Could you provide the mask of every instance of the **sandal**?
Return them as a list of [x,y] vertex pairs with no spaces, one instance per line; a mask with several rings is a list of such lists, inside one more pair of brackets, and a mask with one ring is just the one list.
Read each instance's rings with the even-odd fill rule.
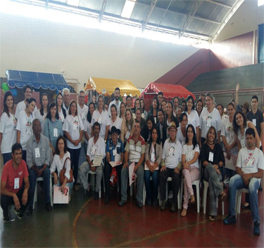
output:
[[195,199],[194,195],[189,196],[191,197],[190,203],[193,204],[195,203]]
[[215,216],[213,216],[209,215],[209,219],[210,221],[214,221],[215,220]]
[[187,209],[183,208],[181,215],[183,217],[185,217],[187,214]]

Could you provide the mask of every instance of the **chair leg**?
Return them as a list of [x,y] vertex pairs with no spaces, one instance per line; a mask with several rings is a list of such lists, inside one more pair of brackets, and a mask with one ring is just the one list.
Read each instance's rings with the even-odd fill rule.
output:
[[222,215],[224,215],[224,201],[222,201]]
[[130,189],[130,196],[133,196],[133,184],[131,184]]
[[196,183],[196,196],[197,200],[196,198],[197,204],[197,213],[201,212],[200,211],[200,193],[199,184],[197,185]]
[[37,200],[37,181],[36,181],[34,193],[33,205],[33,209],[35,209],[35,203]]
[[208,188],[207,184],[204,184],[203,197],[203,208],[204,212],[203,210],[204,214],[206,214],[206,206],[207,194]]
[[242,191],[238,190],[237,193],[237,214],[240,214],[241,208],[242,193]]
[[50,203],[52,207],[53,205],[53,194],[52,181],[52,177],[50,177]]
[[143,205],[145,205],[146,197],[146,187],[144,182],[143,184]]

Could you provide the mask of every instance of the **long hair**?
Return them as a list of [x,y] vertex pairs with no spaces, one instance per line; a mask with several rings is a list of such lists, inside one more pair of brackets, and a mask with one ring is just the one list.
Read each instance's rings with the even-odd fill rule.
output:
[[75,115],[78,116],[78,110],[77,106],[78,106],[76,101],[75,100],[71,100],[71,101],[69,105],[69,113],[68,111],[69,115],[72,115],[71,110],[71,106],[74,102],[76,105],[76,111]]
[[[43,117],[44,113],[43,110],[44,112],[44,108],[42,102],[44,96],[46,96],[48,100],[48,95],[45,93],[43,93],[41,97],[40,105],[41,105],[40,109],[40,113]],[[49,106],[49,102],[48,105],[46,106]]]
[[14,108],[14,98],[11,92],[9,91],[7,91],[4,96],[3,107],[4,105],[3,112],[4,114],[5,112],[8,116],[9,118],[10,116],[10,115],[7,104],[6,103],[8,97],[11,96],[13,100],[13,104],[12,109]]
[[94,110],[95,110],[95,106],[94,102],[90,102],[89,106],[89,110],[87,114],[87,120],[90,124],[92,120],[92,115],[90,111],[90,106],[93,105],[94,106]]
[[148,151],[150,155],[151,147],[153,145],[151,145],[153,141],[152,138],[152,134],[153,130],[156,130],[157,134],[157,140],[155,145],[154,148],[155,158],[156,156],[156,144],[160,144],[161,142],[159,138],[159,132],[157,127],[155,126],[153,126],[151,130],[150,138],[148,144],[149,142],[149,151]]
[[234,116],[233,120],[233,124],[234,132],[237,136],[238,134],[238,132],[240,128],[236,122],[236,116],[239,114],[241,114],[243,118],[243,127],[245,128],[247,124],[247,119],[243,112],[241,111],[237,111]]
[[127,108],[125,112],[125,114],[128,110],[129,111],[131,115],[131,119],[128,123],[126,120],[125,118],[126,127],[128,128],[130,124],[131,129],[132,129],[134,125],[134,121],[131,109],[129,109]]
[[122,118],[121,107],[121,105],[125,105],[123,106],[126,107],[124,102],[121,102],[120,106],[120,110],[119,117]]
[[[165,123],[166,125],[166,120],[165,122],[166,116],[163,110],[161,108],[157,110],[159,111],[157,112],[161,112],[162,113],[164,118],[163,117],[163,122],[159,124],[162,124],[164,126]],[[159,122],[159,121],[158,120],[158,122]]]
[[67,144],[65,139],[62,135],[58,137],[56,143],[55,154],[59,155],[60,153],[59,149],[58,148],[58,144],[61,139],[64,141],[64,153],[68,152],[67,151]]
[[158,114],[159,104],[159,102],[157,97],[154,97],[152,101],[151,107],[150,108],[149,115],[152,115],[153,117],[153,102],[155,99],[157,103],[157,107],[156,110]]
[[[55,101],[57,108],[57,112],[58,110],[58,106],[57,99],[59,95],[63,98],[63,96],[61,92],[59,92],[56,97]],[[66,114],[67,115],[65,110],[61,105],[62,112],[64,116],[64,118],[66,118]]]
[[208,139],[209,133],[212,129],[214,131],[215,137],[213,144],[214,143],[215,144],[217,138],[217,134],[216,130],[214,126],[211,126],[208,131],[206,137],[206,141],[204,142],[208,144]]
[[186,134],[186,144],[187,144],[189,140],[188,137],[188,129],[191,128],[193,133],[193,140],[192,138],[193,149],[193,151],[198,143],[197,140],[194,126],[191,124],[190,124],[188,125],[186,131],[187,129]]
[[188,109],[187,106],[187,102],[190,100],[192,100],[193,107],[192,105],[192,110],[194,110],[194,106],[195,106],[193,97],[190,95],[189,95],[186,100],[186,104],[184,112],[185,111],[189,110]]
[[59,118],[58,110],[56,105],[55,102],[53,102],[49,105],[48,112],[46,118],[50,120],[51,121],[52,120],[51,111],[52,108],[56,107],[56,112],[55,117],[57,121]]
[[26,100],[27,104],[26,105],[27,109],[28,107],[31,102],[35,102],[36,104],[36,99],[34,98],[30,98]]

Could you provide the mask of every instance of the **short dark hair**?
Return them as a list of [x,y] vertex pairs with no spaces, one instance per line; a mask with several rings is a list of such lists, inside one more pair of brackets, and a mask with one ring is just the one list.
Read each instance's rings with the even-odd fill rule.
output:
[[178,103],[179,101],[179,97],[175,96],[174,98],[173,96],[173,103],[175,99],[178,99]]
[[163,98],[163,92],[159,91],[161,92],[158,92],[158,95],[162,95]]
[[182,122],[184,116],[186,116],[187,120],[188,118],[188,117],[186,113],[184,112],[182,113],[181,114],[179,118],[179,121]]
[[217,104],[216,108],[219,106],[221,106],[222,109],[224,109],[223,105],[219,103],[220,104]]
[[258,97],[255,95],[253,95],[251,99],[251,101],[254,99],[256,99],[258,103]]
[[121,88],[117,87],[116,86],[115,91],[118,90],[120,93],[120,89]]
[[[189,101],[190,100],[192,100],[192,105],[193,103],[192,110],[194,110],[195,105],[193,96],[191,95],[189,95],[186,100],[186,103]],[[187,110],[187,104],[186,104],[185,109],[186,112]]]
[[232,102],[228,103],[227,107],[229,106],[233,106],[231,107],[235,108],[234,103],[231,101]]
[[246,136],[249,135],[253,135],[254,139],[255,137],[255,132],[253,128],[248,128],[246,131]]
[[22,147],[20,143],[16,143],[14,144],[13,144],[12,149],[12,153],[13,155],[16,150],[20,150],[21,149],[22,151]]
[[67,145],[66,140],[61,134],[57,139],[56,143],[55,154],[59,155],[60,151],[59,152],[58,145],[60,139],[61,141],[61,138],[64,142],[64,153],[68,152],[67,151]]
[[117,113],[117,108],[115,104],[112,104],[110,108],[111,111],[111,108],[115,108],[115,109]]
[[30,85],[26,85],[23,90],[25,94],[26,89],[30,89],[32,93],[33,89]]
[[29,98],[31,99],[27,99],[26,101],[27,103],[27,107],[28,105],[29,104],[34,101],[36,104],[36,99],[34,98]]
[[126,101],[128,98],[133,98],[129,95],[127,95],[126,97]]
[[136,122],[137,123],[138,123],[140,127],[140,123],[136,118],[134,121],[134,126]]
[[82,93],[86,93],[82,90],[80,92],[79,90],[79,95]]
[[96,125],[97,126],[99,127],[99,131],[101,127],[99,123],[97,122],[96,121],[93,125],[93,131]]

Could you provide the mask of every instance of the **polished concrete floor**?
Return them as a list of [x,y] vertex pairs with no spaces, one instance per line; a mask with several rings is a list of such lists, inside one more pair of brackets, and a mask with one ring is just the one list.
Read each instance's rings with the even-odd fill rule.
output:
[[[16,220],[10,223],[3,223],[2,216],[2,212],[0,218],[0,247],[102,247],[106,246],[117,247],[219,247],[264,247],[264,226],[263,222],[264,216],[263,206],[264,201],[263,192],[259,192],[259,200],[261,224],[261,237],[253,236],[253,225],[250,210],[242,210],[235,225],[224,226],[222,222],[221,207],[219,204],[219,214],[217,218],[214,222],[210,222],[207,215],[201,213],[197,214],[196,209],[196,204],[190,206],[187,217],[184,218],[180,216],[181,211],[172,214],[168,209],[162,213],[157,207],[144,206],[143,209],[138,209],[135,203],[135,199],[131,197],[126,205],[121,208],[117,206],[118,201],[116,192],[112,192],[112,198],[107,206],[104,205],[103,198],[97,201],[92,198],[84,199],[81,191],[73,193],[72,199],[69,205],[55,205],[51,213],[47,212],[44,207],[44,195],[40,191],[38,194],[38,201],[32,216],[27,216],[22,220]],[[225,205],[225,213],[227,214],[228,201]]]

